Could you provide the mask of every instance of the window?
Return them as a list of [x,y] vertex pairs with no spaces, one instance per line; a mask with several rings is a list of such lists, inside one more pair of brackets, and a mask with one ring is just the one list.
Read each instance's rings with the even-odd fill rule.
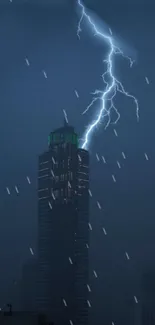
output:
[[57,153],[58,151],[58,145],[55,145],[53,148],[54,152]]
[[55,176],[55,181],[58,182],[59,180],[59,176]]
[[48,137],[48,145],[50,146],[52,144],[53,140],[53,134],[51,133]]
[[71,158],[69,156],[68,161],[68,169],[70,166]]
[[68,197],[70,198],[72,195],[72,191],[69,187],[68,189]]
[[42,168],[44,169],[39,169],[39,173],[40,172],[50,169],[48,168]]
[[44,178],[49,176],[47,173],[46,175],[38,176],[38,179]]
[[68,142],[70,142],[70,135],[67,134],[65,137],[65,141]]
[[77,137],[74,133],[72,141],[74,143],[72,144],[77,144]]
[[48,147],[51,143],[51,140],[49,135],[48,138]]
[[61,140],[61,134],[58,133],[54,133],[53,136],[53,142],[55,143],[59,143]]
[[64,181],[64,177],[65,178],[63,173],[60,177],[61,181]]
[[49,161],[45,161],[43,162],[39,162],[39,165],[47,164],[48,162]]
[[54,193],[55,198],[58,198],[59,196],[59,190],[55,190]]
[[69,172],[69,180],[73,180],[73,173],[71,172]]

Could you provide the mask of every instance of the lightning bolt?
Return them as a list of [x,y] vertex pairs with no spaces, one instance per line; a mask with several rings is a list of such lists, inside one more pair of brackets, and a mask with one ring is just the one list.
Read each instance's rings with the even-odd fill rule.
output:
[[[101,32],[96,26],[96,25],[88,14],[87,14],[85,6],[82,4],[81,0],[77,0],[77,3],[80,8],[81,12],[81,17],[78,24],[77,31],[77,35],[80,40],[80,34],[82,30],[81,26],[84,19],[86,20],[92,29],[95,35],[99,37],[108,44],[109,48],[109,52],[107,57],[108,58],[102,61],[106,64],[106,71],[102,75],[102,79],[105,86],[105,90],[96,90],[91,94],[95,96],[82,114],[85,114],[97,101],[101,101],[101,108],[99,109],[99,113],[96,118],[87,128],[84,137],[84,141],[82,145],[82,149],[86,149],[88,145],[90,136],[95,128],[101,121],[105,117],[107,117],[107,122],[105,128],[107,128],[111,122],[111,111],[114,110],[117,117],[113,123],[116,124],[120,118],[120,114],[114,104],[114,99],[118,92],[128,97],[134,101],[136,107],[136,111],[137,121],[139,121],[139,109],[138,100],[132,95],[128,93],[125,89],[123,85],[115,76],[113,72],[113,59],[115,55],[120,55],[129,61],[130,66],[131,68],[134,62],[130,57],[126,56],[120,48],[115,45],[112,37],[106,34]],[[108,82],[106,81],[106,77],[110,81]]]

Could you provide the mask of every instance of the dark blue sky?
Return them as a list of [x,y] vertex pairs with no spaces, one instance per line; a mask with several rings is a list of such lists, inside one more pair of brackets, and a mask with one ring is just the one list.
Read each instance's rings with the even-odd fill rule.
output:
[[[81,115],[91,99],[90,92],[102,86],[100,77],[103,70],[102,60],[106,54],[105,47],[84,28],[79,42],[76,33],[78,19],[76,7],[71,1],[60,1],[64,5],[44,5],[55,1],[19,1],[10,2],[2,0],[0,4],[0,121],[0,159],[1,163],[0,174],[0,216],[1,220],[0,235],[0,248],[1,268],[0,285],[1,289],[0,302],[2,306],[16,290],[12,282],[19,279],[22,265],[30,256],[29,247],[36,249],[37,221],[37,156],[47,148],[47,136],[52,129],[60,126],[64,120],[62,110],[66,109],[70,123],[74,125],[80,136],[99,107],[95,105],[88,115]],[[141,276],[146,269],[155,266],[153,255],[155,243],[154,231],[155,227],[154,214],[155,173],[154,126],[154,99],[155,69],[154,65],[155,47],[154,35],[155,25],[154,17],[155,7],[152,1],[116,1],[88,0],[84,3],[111,28],[121,42],[136,55],[137,61],[131,70],[126,61],[118,58],[115,63],[116,76],[124,83],[127,90],[138,98],[140,109],[140,120],[137,124],[135,107],[132,101],[119,96],[116,102],[121,118],[116,127],[118,138],[114,134],[112,124],[105,132],[103,124],[94,133],[90,147],[91,161],[91,189],[93,194],[91,208],[91,222],[92,226],[90,255],[91,259],[92,311],[92,324],[109,324],[113,320],[121,324],[128,320],[134,306],[134,295],[141,299]],[[107,164],[96,160],[95,153],[105,156]],[[98,279],[93,278],[93,268],[98,273]],[[128,262],[125,254],[126,250],[132,258]],[[19,197],[14,189],[15,184],[19,187]],[[102,210],[98,209],[96,201],[101,202]],[[6,186],[10,187],[11,195],[7,195]],[[121,163],[122,169],[117,168],[117,160]],[[117,183],[112,182],[112,174],[116,177]],[[75,88],[79,94],[79,99],[74,95]],[[26,56],[30,63],[29,68],[25,62]],[[30,186],[26,179],[27,174],[31,180]],[[145,80],[145,75],[150,80],[149,86]],[[144,153],[148,153],[149,161],[145,159]],[[106,237],[102,230],[103,226],[107,231]],[[126,160],[123,160],[122,151],[126,154]],[[47,80],[44,76],[42,70],[47,72]]]

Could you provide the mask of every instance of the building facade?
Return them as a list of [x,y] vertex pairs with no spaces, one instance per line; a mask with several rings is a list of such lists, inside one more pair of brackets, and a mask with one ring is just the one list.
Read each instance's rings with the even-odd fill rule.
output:
[[52,315],[51,317],[56,325],[65,325],[69,324],[86,325],[88,320],[88,291],[87,287],[88,281],[88,250],[89,240],[88,236],[89,208],[89,198],[88,194],[89,182],[89,156],[87,151],[78,148],[78,139],[73,127],[65,126],[50,133],[48,141],[49,149],[39,157],[38,184],[38,276],[37,286],[38,288],[37,297],[37,306],[40,312],[45,312]]
[[142,300],[141,319],[141,324],[144,325],[155,325],[155,270],[152,270],[147,272],[143,275],[142,288]]
[[89,156],[88,151],[82,149],[78,149],[78,173],[77,177],[78,187],[78,220],[76,233],[75,244],[75,289],[76,293],[75,297],[76,301],[76,313],[75,324],[84,325],[88,323],[88,310],[89,296],[88,298],[89,286],[89,235],[88,227],[89,221],[89,191],[88,193],[89,187]]

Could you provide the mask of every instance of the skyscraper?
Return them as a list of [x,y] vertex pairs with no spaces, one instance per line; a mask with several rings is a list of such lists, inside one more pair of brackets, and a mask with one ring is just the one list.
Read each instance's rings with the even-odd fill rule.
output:
[[56,325],[62,324],[65,325],[69,324],[86,325],[88,317],[88,306],[87,299],[88,291],[87,287],[88,281],[88,250],[89,240],[88,236],[89,208],[89,197],[88,193],[89,183],[89,156],[88,152],[82,149],[78,149],[78,139],[73,127],[69,126],[65,123],[64,127],[54,130],[49,136],[48,142],[49,150],[39,156],[38,191],[38,259],[39,264],[38,285],[37,304],[40,312],[51,313],[52,319]]
[[154,269],[152,270],[147,272],[143,275],[142,290],[142,310],[141,317],[142,319],[141,324],[144,325],[155,325],[155,271]]
[[75,290],[76,294],[75,295],[76,313],[75,324],[84,325],[88,323],[88,294],[89,282],[88,284],[89,274],[88,275],[89,269],[88,253],[89,245],[89,233],[88,229],[89,219],[89,191],[88,193],[89,187],[89,156],[88,151],[82,149],[78,149],[78,172],[77,176],[78,190],[78,200],[77,204],[78,216],[76,233],[75,244],[75,261],[76,265],[75,272]]

